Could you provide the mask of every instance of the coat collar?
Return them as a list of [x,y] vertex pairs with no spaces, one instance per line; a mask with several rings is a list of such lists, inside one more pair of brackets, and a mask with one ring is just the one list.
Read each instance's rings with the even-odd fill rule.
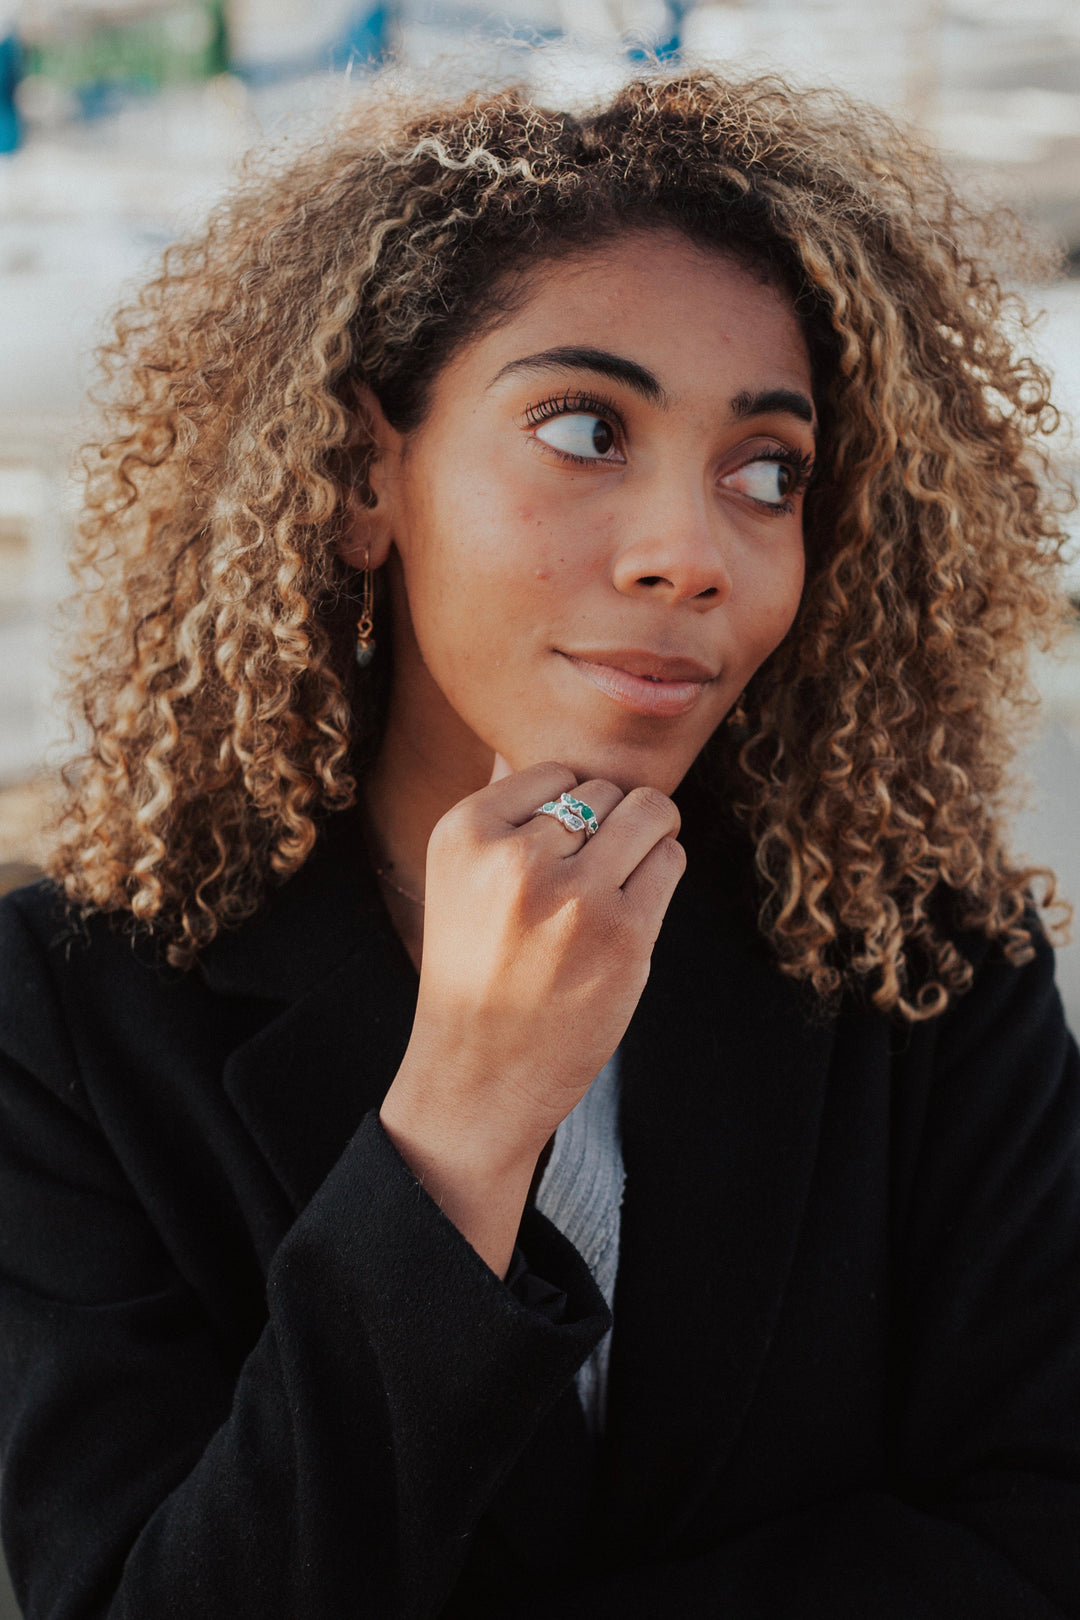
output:
[[219,935],[200,957],[199,972],[212,990],[225,995],[238,995],[291,1004],[303,998],[377,932],[386,944],[397,943],[395,967],[410,966],[385,909],[366,852],[361,814],[355,808],[330,816],[320,828],[314,852],[297,874],[273,892],[264,909],[239,930]]
[[[834,1026],[817,1019],[803,990],[780,973],[756,926],[750,846],[737,837],[712,838],[700,800],[680,794],[689,864],[658,938],[649,981],[621,1047],[623,1152],[627,1173],[611,1360],[605,1464],[596,1529],[617,1558],[662,1555],[707,1492],[736,1444],[780,1310],[814,1164]],[[224,1074],[228,1093],[298,1213],[327,1175],[365,1113],[380,1102],[404,1055],[415,1011],[417,976],[393,928],[366,860],[359,817],[350,811],[333,818],[308,864],[278,892],[266,915],[207,950],[201,970],[211,989],[277,1003],[260,1033],[233,1052]],[[527,1544],[530,1528],[523,1518],[515,1540]]]

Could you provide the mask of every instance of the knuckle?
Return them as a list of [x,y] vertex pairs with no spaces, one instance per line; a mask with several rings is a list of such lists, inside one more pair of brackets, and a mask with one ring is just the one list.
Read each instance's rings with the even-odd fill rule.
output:
[[557,761],[544,761],[535,767],[535,772],[542,781],[546,782],[559,783],[559,791],[570,791],[577,783],[577,779],[567,766]]
[[563,890],[559,898],[560,919],[567,936],[575,941],[577,948],[587,947],[591,963],[609,953],[612,943],[609,921],[609,900],[605,894],[575,887]]
[[570,889],[561,896],[560,912],[563,923],[573,932],[578,932],[591,924],[592,919],[591,915],[592,909],[589,898],[578,889]]
[[611,799],[613,803],[619,802],[624,796],[622,790],[614,783],[606,779],[602,778],[591,780],[588,785],[590,790]]
[[465,819],[461,806],[457,805],[443,815],[432,829],[429,841],[429,854],[437,855],[450,851],[466,832]]
[[528,882],[537,865],[538,851],[534,841],[521,838],[502,838],[494,847],[494,858],[501,876],[510,883],[520,885]]
[[671,834],[660,840],[657,847],[662,853],[661,857],[675,870],[684,873],[687,863],[687,854],[684,846]]
[[629,796],[642,811],[651,816],[668,820],[679,815],[673,801],[659,789],[645,785],[633,789]]
[[490,887],[488,891],[493,903],[500,907],[506,907],[511,915],[524,922],[531,916],[536,900],[538,885],[537,877],[539,864],[535,849],[530,847],[528,841],[507,839],[495,844],[489,852],[490,865],[488,869]]

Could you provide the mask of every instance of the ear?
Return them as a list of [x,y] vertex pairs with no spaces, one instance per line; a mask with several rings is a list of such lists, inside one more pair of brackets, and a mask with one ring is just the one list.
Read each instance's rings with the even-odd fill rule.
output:
[[336,543],[338,553],[352,568],[363,569],[366,561],[373,570],[386,562],[394,534],[397,477],[404,441],[403,436],[388,422],[377,398],[366,384],[358,383],[354,385],[352,405],[358,419],[361,443],[369,446],[366,481],[366,489],[351,488],[347,493],[345,521]]

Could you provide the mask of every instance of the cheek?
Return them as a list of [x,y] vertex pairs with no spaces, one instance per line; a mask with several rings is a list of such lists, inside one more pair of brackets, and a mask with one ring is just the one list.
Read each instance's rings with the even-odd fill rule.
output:
[[799,545],[771,560],[770,565],[757,570],[747,597],[747,638],[754,648],[757,662],[763,662],[786,636],[796,618],[801,600],[805,576],[805,561],[803,547]]
[[538,644],[549,641],[552,623],[564,606],[568,586],[566,533],[544,513],[542,504],[521,499],[520,492],[508,492],[497,478],[440,485],[413,518],[401,547],[410,614],[417,643],[428,668],[456,706],[477,700],[477,683],[485,683],[496,668],[513,682],[515,668],[524,674]]
[[[509,620],[533,607],[539,610],[583,586],[597,566],[606,538],[593,532],[596,525],[568,524],[565,511],[542,499],[525,497],[499,477],[477,478],[448,492],[450,497],[430,506],[423,527],[425,542],[416,555],[410,574],[410,598],[417,591],[435,608],[451,599],[465,598],[474,616],[494,615],[496,631],[509,631]],[[473,623],[475,633],[482,633],[479,623]]]
[[801,542],[790,561],[784,577],[783,608],[783,625],[781,636],[787,633],[795,619],[801,602],[805,583],[805,549]]

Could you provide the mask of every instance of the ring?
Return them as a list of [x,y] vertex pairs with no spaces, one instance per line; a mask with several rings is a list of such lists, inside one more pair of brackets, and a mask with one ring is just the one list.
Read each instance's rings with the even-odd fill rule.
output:
[[584,830],[587,837],[594,836],[600,827],[593,809],[567,792],[564,792],[558,801],[549,801],[533,812],[533,816],[548,815],[555,817],[568,831],[575,832]]

